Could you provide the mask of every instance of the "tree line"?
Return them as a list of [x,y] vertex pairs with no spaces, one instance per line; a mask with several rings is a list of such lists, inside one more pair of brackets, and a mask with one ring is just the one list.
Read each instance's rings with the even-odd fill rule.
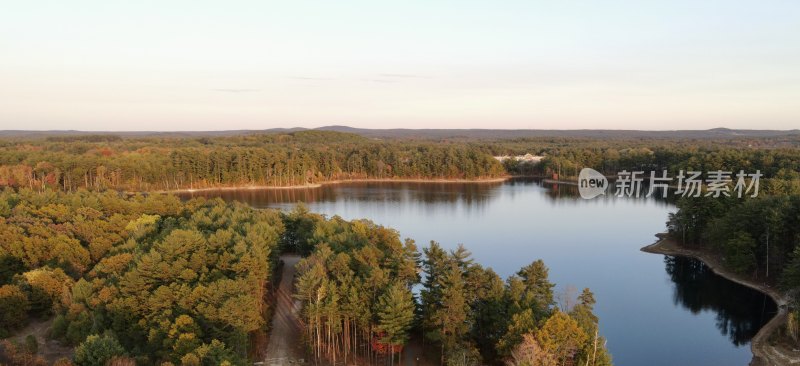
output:
[[763,174],[762,189],[766,192],[776,194],[800,194],[800,149],[784,147],[778,148],[752,146],[753,141],[746,145],[730,144],[714,140],[702,143],[681,141],[663,140],[630,141],[620,140],[567,140],[557,143],[535,140],[524,144],[517,142],[499,142],[489,146],[495,154],[516,154],[525,151],[544,156],[543,160],[537,164],[519,162],[512,159],[504,161],[504,168],[511,174],[542,176],[549,177],[556,175],[563,179],[576,178],[582,168],[589,167],[609,176],[614,176],[622,170],[647,172],[667,170],[669,176],[674,177],[682,170],[686,172],[691,170],[705,172],[719,170],[737,172],[743,170],[747,173],[755,173],[757,169]]
[[716,252],[722,256],[726,266],[736,272],[782,284],[788,289],[800,287],[800,195],[767,195],[752,199],[702,197],[680,199],[677,204],[679,210],[669,216],[668,228],[672,237],[681,244]]
[[[138,191],[249,185],[290,186],[337,180],[371,178],[470,179],[496,177],[508,174],[569,178],[576,177],[582,168],[591,167],[607,175],[614,175],[621,170],[668,171],[672,177],[680,170],[761,170],[765,179],[765,190],[777,193],[800,193],[800,142],[796,137],[770,138],[680,140],[676,139],[627,139],[535,138],[488,140],[465,139],[437,140],[368,139],[354,134],[328,131],[302,131],[290,133],[255,134],[225,137],[171,137],[123,138],[112,135],[63,136],[44,139],[0,139],[0,185],[38,189],[50,188],[71,191],[81,188]],[[539,164],[524,163],[509,159],[500,164],[493,156],[527,154],[545,156]]]
[[385,178],[417,178],[470,179],[496,177],[505,174],[502,166],[484,151],[468,144],[417,142],[378,141],[346,133],[315,131],[304,131],[288,134],[261,134],[232,137],[202,138],[154,138],[126,139],[95,136],[60,138],[41,140],[0,140],[0,185],[38,189],[50,188],[71,191],[81,188],[92,189],[112,189],[133,191],[215,187],[243,185],[269,185],[280,186],[301,185],[342,179]]

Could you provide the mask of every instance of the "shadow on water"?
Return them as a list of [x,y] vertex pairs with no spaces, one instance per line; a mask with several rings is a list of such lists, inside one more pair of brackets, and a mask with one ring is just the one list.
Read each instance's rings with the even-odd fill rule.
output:
[[705,311],[713,311],[716,315],[716,325],[722,334],[728,336],[732,343],[738,346],[747,344],[760,328],[768,322],[777,311],[776,305],[773,300],[763,293],[728,280],[716,274],[707,266],[698,260],[684,257],[665,256],[664,260],[667,273],[674,284],[673,302],[696,314]]
[[[551,181],[536,179],[521,178],[522,180],[515,179],[510,181],[512,185],[516,181],[517,183],[528,184],[532,182],[546,189],[546,196],[553,202],[563,203],[566,202],[579,203],[584,201],[580,195],[578,185],[573,183],[559,183]],[[678,197],[669,191],[664,198],[664,190],[656,187],[650,197],[646,197],[649,192],[649,185],[645,182],[642,183],[638,196],[628,197],[617,197],[614,182],[612,181],[605,194],[592,199],[593,200],[610,200],[622,198],[636,202],[654,202],[663,206],[668,206],[676,202]]]

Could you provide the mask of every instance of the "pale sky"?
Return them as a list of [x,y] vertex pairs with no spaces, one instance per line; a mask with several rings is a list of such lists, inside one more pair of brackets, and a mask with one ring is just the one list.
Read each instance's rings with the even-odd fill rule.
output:
[[646,129],[651,130],[715,128],[787,129],[800,128],[800,0],[682,0],[496,1],[444,0],[364,1],[224,1],[0,0],[0,129],[155,130],[210,130],[312,127],[335,124],[369,128],[435,128]]

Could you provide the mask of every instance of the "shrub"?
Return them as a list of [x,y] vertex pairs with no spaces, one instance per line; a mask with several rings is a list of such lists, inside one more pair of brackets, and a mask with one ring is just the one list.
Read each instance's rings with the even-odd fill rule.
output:
[[112,336],[106,334],[101,336],[95,335],[88,336],[85,341],[76,348],[74,360],[78,366],[105,366],[107,362],[118,356],[125,356],[125,351],[116,339]]

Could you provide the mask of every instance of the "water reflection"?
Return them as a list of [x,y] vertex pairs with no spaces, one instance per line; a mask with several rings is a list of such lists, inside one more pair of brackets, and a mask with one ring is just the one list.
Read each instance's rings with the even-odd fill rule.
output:
[[[542,187],[546,188],[546,196],[554,202],[562,203],[567,202],[579,203],[583,201],[579,193],[577,184],[571,183],[560,183],[548,180],[541,180],[535,179],[530,181],[535,183]],[[591,200],[605,200],[624,199],[638,201],[651,201],[668,206],[675,203],[677,196],[671,191],[664,197],[663,188],[655,188],[653,194],[648,198],[649,185],[643,181],[639,196],[629,197],[617,197],[614,193],[616,189],[613,181],[609,181],[610,186],[606,194],[594,198]],[[526,179],[522,184],[529,183]]]
[[674,292],[673,297],[675,305],[680,305],[695,314],[705,311],[713,311],[716,315],[716,324],[723,335],[727,335],[733,344],[738,346],[747,344],[763,325],[767,323],[776,312],[776,304],[767,296],[755,290],[744,286],[736,285],[713,272],[710,268],[698,260],[682,257],[665,256],[664,260],[667,272],[674,284]]
[[236,200],[246,202],[256,207],[272,207],[283,204],[293,204],[298,202],[311,203],[358,201],[378,201],[386,203],[415,202],[426,204],[461,204],[469,208],[476,208],[487,203],[489,199],[496,196],[495,192],[504,182],[470,183],[432,183],[410,182],[353,182],[351,183],[324,185],[320,187],[288,189],[269,189],[209,190],[180,193],[178,195],[184,198],[202,197],[211,198],[219,197],[227,201]]
[[[519,187],[533,186],[541,187],[550,204],[554,205],[587,203],[579,195],[577,184],[561,183],[533,178],[514,178],[503,182],[468,183],[404,182],[355,182],[325,185],[311,188],[277,189],[263,189],[259,188],[207,190],[177,193],[184,199],[197,197],[214,198],[218,197],[227,201],[236,200],[249,203],[255,207],[283,207],[300,202],[310,204],[314,203],[351,202],[378,202],[389,204],[408,203],[430,205],[445,204],[459,209],[478,210],[503,194],[514,194]],[[650,198],[643,196],[647,189],[645,185],[641,196],[620,198],[611,193],[594,198],[593,201],[602,201],[622,199],[641,202],[645,201],[656,202],[666,207],[673,201],[669,198],[664,199],[659,191]]]

